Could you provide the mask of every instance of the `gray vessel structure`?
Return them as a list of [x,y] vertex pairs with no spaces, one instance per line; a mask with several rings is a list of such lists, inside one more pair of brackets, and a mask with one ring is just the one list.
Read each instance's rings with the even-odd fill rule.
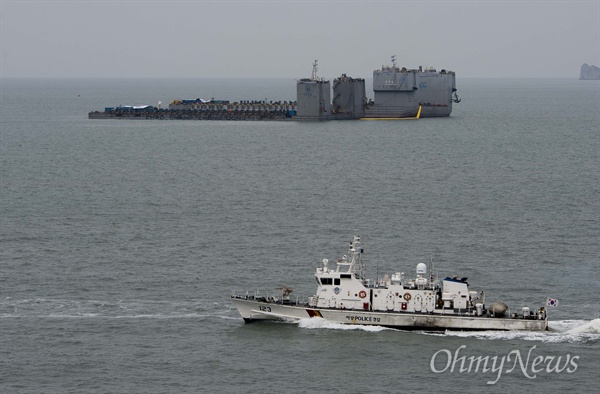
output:
[[399,68],[396,63],[396,57],[392,55],[392,66],[384,66],[379,70],[373,71],[373,82],[374,100],[367,103],[366,112],[366,118],[403,118],[415,116],[421,106],[420,117],[448,117],[452,110],[452,104],[460,102],[458,98],[454,72],[443,69],[439,72],[432,68],[424,69],[420,67],[416,69]]
[[398,67],[395,54],[392,58],[392,64],[373,71],[373,99],[367,99],[364,79],[351,77],[344,74],[330,81],[318,76],[318,61],[314,61],[311,77],[296,80],[296,100],[279,101],[253,100],[234,101],[215,99],[174,99],[167,108],[162,108],[160,103],[156,106],[147,105],[106,107],[103,112],[95,111],[88,113],[88,119],[176,119],[199,120],[239,120],[254,121],[261,120],[284,121],[297,120],[302,121],[414,119],[432,117],[449,117],[452,111],[452,105],[461,101],[457,95],[455,72],[443,69],[439,71],[432,68],[407,69]]

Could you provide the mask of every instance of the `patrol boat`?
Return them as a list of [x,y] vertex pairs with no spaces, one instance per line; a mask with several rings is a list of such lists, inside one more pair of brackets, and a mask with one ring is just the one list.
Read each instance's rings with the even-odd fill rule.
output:
[[548,329],[547,315],[544,306],[533,312],[526,306],[514,314],[507,305],[497,301],[486,309],[484,292],[470,290],[467,278],[447,277],[440,281],[431,272],[429,276],[427,264],[419,263],[416,268],[416,278],[405,279],[403,272],[397,272],[375,281],[366,278],[366,268],[362,256],[364,252],[359,236],[354,236],[347,254],[337,260],[335,267],[330,268],[328,259],[324,259],[321,267],[317,267],[315,275],[318,285],[316,294],[308,298],[308,302],[290,299],[291,287],[281,287],[281,296],[262,296],[258,294],[232,295],[231,299],[246,323],[261,320],[297,320],[305,318],[321,318],[333,322],[347,324],[374,325],[401,329],[436,330],[516,330],[543,331]]

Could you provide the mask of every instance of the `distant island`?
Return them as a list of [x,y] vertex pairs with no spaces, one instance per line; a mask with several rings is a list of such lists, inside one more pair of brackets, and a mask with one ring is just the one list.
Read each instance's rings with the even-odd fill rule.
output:
[[600,80],[600,68],[594,65],[583,64],[581,67],[580,74],[580,80]]

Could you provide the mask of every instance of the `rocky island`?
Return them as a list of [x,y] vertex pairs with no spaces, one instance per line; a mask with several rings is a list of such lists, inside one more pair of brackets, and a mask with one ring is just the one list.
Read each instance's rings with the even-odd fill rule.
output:
[[581,67],[580,74],[580,80],[600,80],[600,68],[594,65],[583,64]]

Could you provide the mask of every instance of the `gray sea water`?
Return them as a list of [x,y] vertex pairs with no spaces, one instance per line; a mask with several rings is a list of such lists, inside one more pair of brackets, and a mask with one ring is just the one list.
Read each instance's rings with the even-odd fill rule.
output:
[[[151,80],[7,79],[1,80],[0,161],[0,387],[1,393],[363,392],[595,392],[600,384],[600,289],[599,216],[600,86],[596,80],[457,79],[460,98],[450,118],[412,121],[276,122],[152,121],[87,120],[87,112],[117,105],[169,103],[173,99],[201,98],[291,100],[296,95],[293,79],[246,80],[190,79]],[[293,296],[311,295],[316,288],[313,275],[322,258],[340,258],[353,234],[361,235],[371,276],[401,271],[411,277],[417,263],[433,260],[438,274],[467,276],[472,288],[485,290],[488,302],[501,299],[513,308],[542,306],[548,297],[559,299],[559,307],[549,310],[551,331],[542,333],[461,332],[431,333],[335,325],[315,318],[296,322],[244,324],[228,299],[232,291],[260,290],[265,293],[285,284],[294,288]],[[488,357],[488,368],[469,366],[469,358]]]

